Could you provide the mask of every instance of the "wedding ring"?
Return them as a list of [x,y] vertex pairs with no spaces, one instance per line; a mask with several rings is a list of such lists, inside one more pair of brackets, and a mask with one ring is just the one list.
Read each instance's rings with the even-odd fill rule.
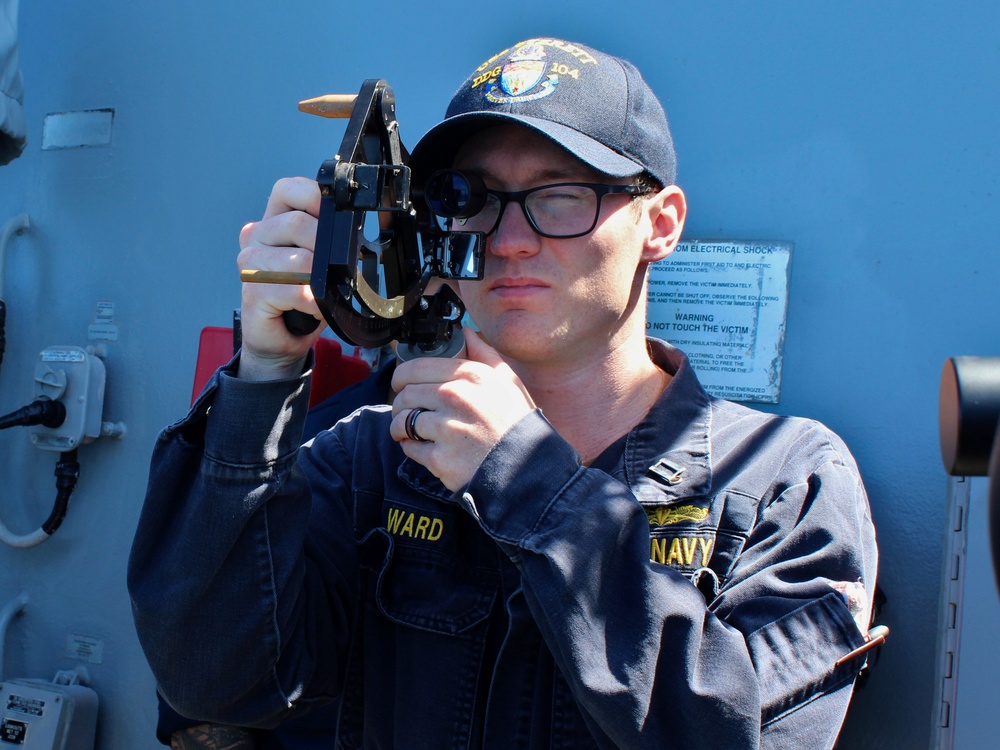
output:
[[420,436],[416,429],[416,421],[420,414],[429,410],[417,407],[410,410],[405,422],[405,434],[410,439],[419,442],[429,442],[426,438]]

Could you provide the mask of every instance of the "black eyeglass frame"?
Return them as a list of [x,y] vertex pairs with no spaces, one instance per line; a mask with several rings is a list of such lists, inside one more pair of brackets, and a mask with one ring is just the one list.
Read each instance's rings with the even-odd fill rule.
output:
[[[485,194],[494,196],[499,199],[500,204],[496,220],[490,230],[482,233],[484,237],[492,235],[498,228],[508,204],[512,202],[518,204],[534,232],[540,236],[553,239],[570,239],[584,236],[592,232],[598,223],[603,199],[607,194],[621,194],[635,196],[651,194],[650,189],[635,185],[609,185],[601,183],[573,182],[565,182],[542,185],[521,191],[500,191],[487,189]],[[592,189],[597,197],[593,220],[587,230],[567,235],[546,233],[540,230],[526,205],[526,200],[529,195],[539,191],[559,187],[584,187]]]

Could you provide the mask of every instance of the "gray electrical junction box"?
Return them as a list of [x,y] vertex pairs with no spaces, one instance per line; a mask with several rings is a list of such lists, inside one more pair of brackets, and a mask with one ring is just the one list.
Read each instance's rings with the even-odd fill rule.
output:
[[0,721],[0,750],[94,750],[98,703],[97,694],[92,689],[74,682],[61,682],[58,674],[55,682],[27,679],[12,679],[0,683],[0,695],[3,711]]

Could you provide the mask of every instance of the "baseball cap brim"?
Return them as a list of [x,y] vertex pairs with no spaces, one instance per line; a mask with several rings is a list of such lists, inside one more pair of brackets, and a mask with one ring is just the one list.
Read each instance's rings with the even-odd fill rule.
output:
[[598,172],[617,178],[634,176],[644,171],[643,166],[576,130],[562,124],[545,119],[503,112],[471,112],[448,118],[432,128],[421,138],[412,151],[410,163],[415,183],[419,186],[434,171],[451,166],[462,144],[476,133],[491,126],[507,123],[519,124],[540,133]]

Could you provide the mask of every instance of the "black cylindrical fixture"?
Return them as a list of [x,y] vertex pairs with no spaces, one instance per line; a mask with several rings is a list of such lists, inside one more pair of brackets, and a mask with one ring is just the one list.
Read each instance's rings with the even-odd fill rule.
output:
[[939,434],[942,459],[947,473],[956,476],[986,476],[989,471],[991,453],[1000,415],[1000,357],[955,357],[947,359],[942,370],[939,398]]

